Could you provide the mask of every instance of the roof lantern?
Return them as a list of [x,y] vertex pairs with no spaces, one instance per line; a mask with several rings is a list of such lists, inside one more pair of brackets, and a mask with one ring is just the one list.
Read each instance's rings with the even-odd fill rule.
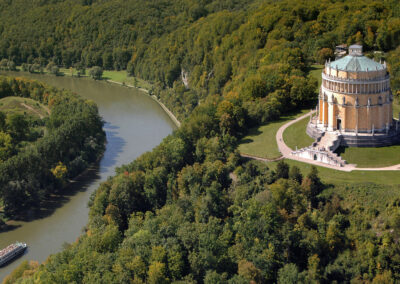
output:
[[328,61],[328,66],[335,70],[344,70],[348,72],[366,72],[383,70],[387,68],[386,64],[381,62],[381,63],[375,61],[363,55],[362,50],[362,46],[356,44],[349,47],[349,55],[338,59],[332,62]]
[[356,56],[362,56],[362,46],[357,44],[353,45],[352,44],[349,48],[349,55]]

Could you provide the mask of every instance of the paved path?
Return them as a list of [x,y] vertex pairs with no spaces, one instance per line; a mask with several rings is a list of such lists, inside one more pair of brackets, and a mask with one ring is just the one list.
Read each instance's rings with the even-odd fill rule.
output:
[[287,146],[283,139],[283,133],[288,127],[297,122],[315,113],[315,111],[310,112],[295,119],[285,124],[279,128],[276,134],[276,139],[279,150],[284,158],[295,160],[327,168],[335,169],[336,170],[350,172],[354,170],[367,171],[396,171],[400,170],[400,164],[386,167],[376,168],[358,168],[353,164],[347,164],[343,167],[339,167],[312,160],[302,158],[291,155],[292,149]]
[[277,158],[272,159],[264,158],[252,155],[241,153],[240,156],[244,158],[247,158],[261,161],[266,162],[271,162],[278,161],[282,159],[285,159],[283,158],[285,157],[281,156]]

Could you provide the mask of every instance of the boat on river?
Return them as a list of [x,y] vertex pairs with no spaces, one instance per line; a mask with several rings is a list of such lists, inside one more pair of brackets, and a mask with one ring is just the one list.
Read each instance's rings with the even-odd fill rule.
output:
[[17,242],[13,244],[12,244],[1,250],[0,251],[0,267],[6,264],[14,259],[20,255],[25,251],[27,247],[26,243],[23,243]]

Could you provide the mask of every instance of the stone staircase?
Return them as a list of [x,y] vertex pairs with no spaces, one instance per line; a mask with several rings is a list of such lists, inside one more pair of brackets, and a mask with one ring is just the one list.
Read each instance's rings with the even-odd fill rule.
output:
[[325,147],[325,149],[330,151],[333,152],[338,148],[340,144],[340,140],[338,135],[337,133],[325,132],[324,132],[319,142],[317,142],[316,146],[323,147]]
[[292,152],[292,155],[297,156],[303,158],[310,159],[324,163],[337,166],[343,167],[347,162],[337,155],[334,151],[340,146],[341,138],[340,134],[335,132],[324,132],[311,146],[300,149]]

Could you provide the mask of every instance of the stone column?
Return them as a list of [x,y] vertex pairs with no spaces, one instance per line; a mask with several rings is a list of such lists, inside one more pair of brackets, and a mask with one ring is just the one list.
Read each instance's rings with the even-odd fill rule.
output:
[[329,106],[327,101],[324,101],[324,126],[327,126],[328,122]]
[[359,114],[359,108],[356,104],[355,108],[356,114],[356,135],[358,135],[358,130],[359,120],[358,122]]
[[320,102],[320,123],[323,124],[324,122],[324,113],[325,109],[324,108],[324,101],[323,97],[321,97]]

